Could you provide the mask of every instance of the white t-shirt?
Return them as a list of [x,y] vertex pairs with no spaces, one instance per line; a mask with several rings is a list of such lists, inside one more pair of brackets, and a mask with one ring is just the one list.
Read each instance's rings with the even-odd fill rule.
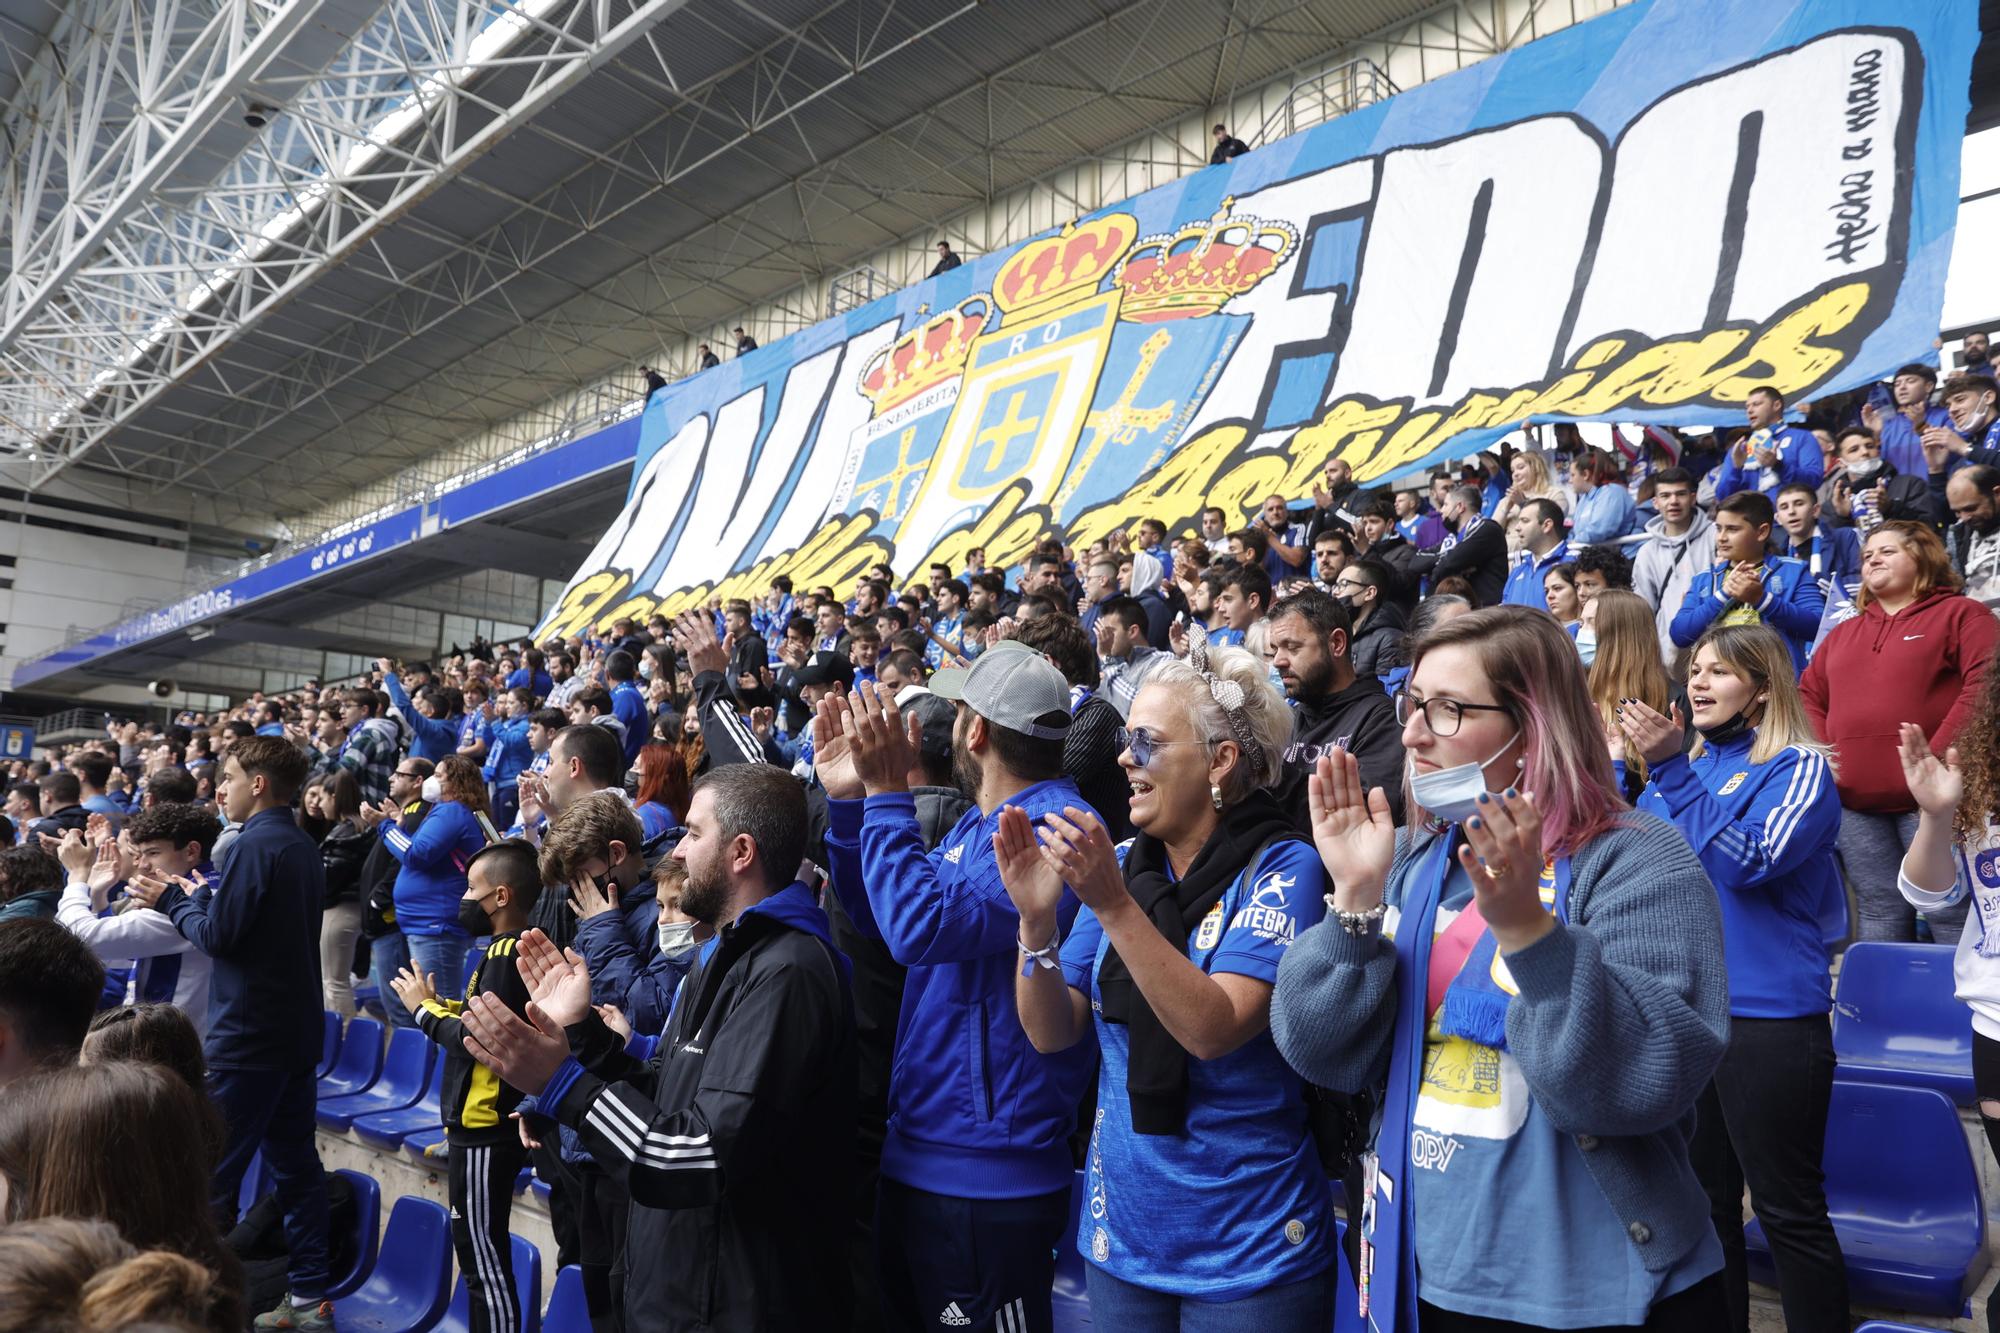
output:
[[1955,904],[1970,895],[1972,904],[1953,956],[1956,996],[1971,1008],[1974,1031],[1990,1039],[2000,1041],[2000,822],[1989,821],[1982,836],[1976,841],[1955,844],[1956,881],[1949,891],[1934,894],[1917,886],[1899,869],[1899,889],[1906,900],[1920,910],[1929,911]]

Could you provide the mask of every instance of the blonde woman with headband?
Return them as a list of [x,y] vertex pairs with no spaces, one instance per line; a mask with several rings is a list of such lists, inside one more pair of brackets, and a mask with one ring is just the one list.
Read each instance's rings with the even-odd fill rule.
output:
[[[1321,1333],[1331,1325],[1337,1271],[1331,1192],[1308,1126],[1304,1087],[1273,1046],[1267,1013],[1280,959],[1294,938],[1321,918],[1328,884],[1318,858],[1271,795],[1292,730],[1291,711],[1260,660],[1241,648],[1212,649],[1196,641],[1188,660],[1168,663],[1150,675],[1133,702],[1120,763],[1129,782],[1134,839],[1115,848],[1098,820],[1080,808],[1048,816],[1038,839],[1025,811],[1006,809],[994,842],[1001,877],[1020,914],[1021,963],[1014,989],[1021,1025],[1037,1050],[1052,1054],[1095,1039],[1102,1057],[1086,1175],[1088,1198],[1078,1232],[1095,1323],[1131,1333],[1177,1333],[1203,1314],[1275,1333]],[[1066,939],[1054,931],[1066,881],[1084,903]]]

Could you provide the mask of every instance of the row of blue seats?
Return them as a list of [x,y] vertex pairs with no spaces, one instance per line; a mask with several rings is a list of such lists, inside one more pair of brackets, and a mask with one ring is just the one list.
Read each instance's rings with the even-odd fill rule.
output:
[[[1847,949],[1836,989],[1833,1030],[1837,1069],[1825,1154],[1829,1202],[1857,1302],[1952,1317],[1959,1315],[1986,1266],[1984,1213],[1974,1166],[1955,1109],[1973,1102],[1970,1027],[1965,1007],[1954,998],[1949,946],[1860,942]],[[432,1044],[415,1030],[397,1029],[384,1048],[382,1025],[368,1018],[352,1019],[343,1041],[339,1020],[329,1013],[322,1066],[320,1122],[333,1133],[347,1131],[388,1152],[400,1147],[418,1158],[443,1136],[439,1113],[442,1067]],[[1073,1218],[1059,1258],[1057,1299],[1069,1328],[1088,1324]],[[1753,1219],[1745,1228],[1753,1277],[1768,1284],[1776,1279],[1762,1227]]]
[[[414,1195],[401,1198],[392,1209],[386,1233],[380,1229],[380,1188],[374,1178],[344,1169],[338,1173],[352,1185],[357,1204],[355,1263],[348,1271],[335,1275],[327,1293],[335,1301],[336,1327],[342,1333],[463,1333],[469,1326],[469,1295],[463,1276],[454,1285],[448,1209]],[[542,1276],[540,1250],[520,1236],[509,1236],[522,1333],[590,1333],[579,1268],[567,1267],[559,1271],[546,1311],[541,1302]],[[269,1186],[268,1177],[255,1164],[247,1176],[243,1202],[247,1208]]]

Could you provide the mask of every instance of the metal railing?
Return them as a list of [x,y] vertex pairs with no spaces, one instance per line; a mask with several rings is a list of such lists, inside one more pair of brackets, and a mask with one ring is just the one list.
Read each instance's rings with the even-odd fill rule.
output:
[[1363,56],[1294,81],[1283,101],[1263,122],[1252,141],[1254,147],[1322,123],[1387,98],[1400,91],[1380,66]]

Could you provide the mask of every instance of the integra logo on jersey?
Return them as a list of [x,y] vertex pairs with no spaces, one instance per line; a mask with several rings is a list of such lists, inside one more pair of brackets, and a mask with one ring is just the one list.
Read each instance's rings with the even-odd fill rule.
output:
[[1288,945],[1294,940],[1296,928],[1295,919],[1288,906],[1287,895],[1296,882],[1296,877],[1273,870],[1256,881],[1252,888],[1248,904],[1239,910],[1231,922],[1230,929],[1248,929],[1260,938]]

